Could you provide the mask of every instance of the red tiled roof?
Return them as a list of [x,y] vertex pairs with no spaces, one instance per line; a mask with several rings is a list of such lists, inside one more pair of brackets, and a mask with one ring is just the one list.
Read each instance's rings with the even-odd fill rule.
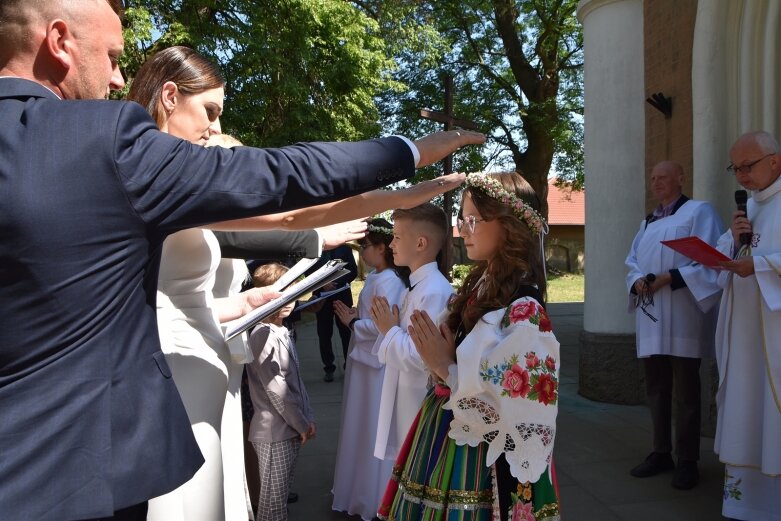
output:
[[548,185],[548,221],[550,225],[585,225],[585,196],[584,191],[574,191],[564,187],[560,188],[555,185],[555,179],[551,179]]

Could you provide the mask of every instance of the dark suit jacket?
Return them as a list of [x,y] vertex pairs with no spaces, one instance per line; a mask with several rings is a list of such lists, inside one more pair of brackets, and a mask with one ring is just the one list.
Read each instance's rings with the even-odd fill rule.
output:
[[320,254],[320,236],[315,230],[295,231],[287,231],[275,230],[273,231],[241,232],[214,232],[219,242],[222,257],[228,258],[251,259],[259,260],[268,262],[290,260],[294,261],[301,258],[317,258]]
[[50,90],[24,79],[0,79],[0,390],[0,515],[5,519],[76,519],[109,516],[115,511],[169,491],[189,479],[203,462],[160,346],[155,317],[155,294],[161,243],[169,233],[205,223],[279,211],[341,198],[413,175],[413,156],[401,139],[391,138],[348,144],[303,144],[276,150],[203,148],[161,133],[139,104],[110,101],[60,101]]

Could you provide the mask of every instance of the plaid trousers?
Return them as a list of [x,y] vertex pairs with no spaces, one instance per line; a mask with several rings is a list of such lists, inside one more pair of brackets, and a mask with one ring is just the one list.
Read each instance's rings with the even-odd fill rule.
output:
[[260,485],[258,508],[255,521],[284,521],[288,520],[287,505],[287,500],[296,460],[301,444],[299,437],[276,442],[252,442],[258,457]]

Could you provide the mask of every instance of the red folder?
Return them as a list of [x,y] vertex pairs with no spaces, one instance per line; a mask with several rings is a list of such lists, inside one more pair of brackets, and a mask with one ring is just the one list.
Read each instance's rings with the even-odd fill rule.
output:
[[728,261],[732,260],[697,237],[693,236],[673,240],[661,241],[662,244],[705,266],[716,269],[722,269],[718,262]]

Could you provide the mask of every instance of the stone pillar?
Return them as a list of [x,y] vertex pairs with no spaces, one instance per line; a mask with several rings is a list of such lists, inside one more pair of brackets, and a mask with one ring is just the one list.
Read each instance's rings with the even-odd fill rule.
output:
[[580,0],[577,13],[584,29],[586,232],[584,329],[580,349],[579,392],[590,399],[620,403],[641,403],[644,396],[634,342],[634,316],[628,313],[624,261],[640,222],[645,204],[645,153],[643,0]]
[[733,0],[709,0],[698,2],[693,47],[692,80],[693,104],[693,147],[694,197],[709,201],[717,207],[726,225],[730,221],[734,205],[733,192],[739,186],[724,170],[729,162],[728,149],[739,134],[752,130],[767,130],[781,140],[781,110],[778,99],[781,86],[779,67],[779,50],[781,43],[781,2],[770,0],[737,1]]

